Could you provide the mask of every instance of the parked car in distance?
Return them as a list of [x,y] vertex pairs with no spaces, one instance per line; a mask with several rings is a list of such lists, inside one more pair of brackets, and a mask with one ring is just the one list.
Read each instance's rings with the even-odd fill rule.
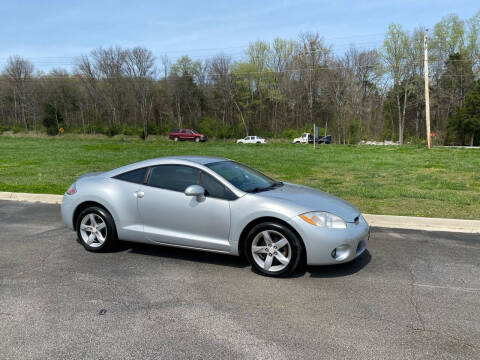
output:
[[263,143],[267,143],[267,139],[256,136],[246,136],[245,138],[236,140],[236,143],[242,144],[257,143],[255,144]]
[[65,193],[61,206],[62,218],[67,227],[75,231],[81,244],[89,251],[96,252],[107,250],[119,240],[155,244],[235,255],[245,255],[257,273],[270,276],[285,276],[291,274],[303,260],[309,265],[339,264],[353,260],[365,251],[369,237],[369,226],[358,210],[347,202],[321,191],[304,186],[277,181],[255,170],[237,162],[222,158],[199,156],[175,156],[142,161],[105,172],[86,174],[78,178]]
[[322,136],[317,139],[316,142],[316,143],[320,144],[324,143],[322,144],[330,144],[332,139],[332,136],[330,135],[325,135],[327,136]]
[[202,141],[203,142],[208,140],[208,137],[192,129],[172,129],[169,134],[169,139],[170,139],[174,141],[182,141],[189,140],[193,141],[198,142]]
[[[312,135],[309,133],[303,133],[300,137],[293,139],[292,143],[297,144],[305,144],[309,143],[312,144],[314,140]],[[320,144],[330,144],[332,139],[331,135],[326,135],[328,136],[322,136],[315,139],[315,143]]]

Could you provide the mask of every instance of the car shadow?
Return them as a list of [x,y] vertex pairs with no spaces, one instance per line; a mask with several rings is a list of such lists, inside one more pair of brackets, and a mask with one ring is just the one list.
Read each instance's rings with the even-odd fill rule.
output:
[[[211,252],[207,252],[167,246],[121,241],[112,249],[108,252],[118,252],[127,251],[131,253],[149,256],[161,257],[186,261],[198,262],[236,268],[245,268],[251,266],[244,257],[233,256],[225,254]],[[311,266],[301,266],[292,274],[286,278],[291,278],[304,277],[306,274],[313,278],[329,278],[349,276],[358,272],[367,266],[371,262],[372,256],[367,248],[360,256],[351,262],[335,265]],[[253,268],[251,272],[256,273]]]
[[367,266],[370,262],[372,257],[367,248],[362,254],[351,262],[335,265],[313,266],[307,266],[305,269],[305,273],[309,273],[311,278],[325,278],[342,277],[352,275],[358,272]]
[[130,253],[174,259],[185,261],[200,262],[210,264],[240,268],[244,268],[249,266],[248,262],[243,257],[233,256],[221,253],[207,252],[167,246],[146,244],[129,242],[122,241],[118,248],[123,247],[123,250],[129,251]]

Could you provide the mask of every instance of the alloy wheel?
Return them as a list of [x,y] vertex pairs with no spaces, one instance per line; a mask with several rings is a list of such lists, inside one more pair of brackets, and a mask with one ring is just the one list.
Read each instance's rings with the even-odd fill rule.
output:
[[105,242],[107,238],[107,228],[105,220],[99,215],[95,213],[89,213],[84,216],[80,224],[80,234],[82,239],[89,247],[96,248],[102,246]]
[[256,235],[252,242],[251,251],[253,258],[257,265],[264,270],[270,272],[277,272],[286,268],[290,263],[292,255],[292,251],[290,243],[281,233],[274,230],[264,230]]

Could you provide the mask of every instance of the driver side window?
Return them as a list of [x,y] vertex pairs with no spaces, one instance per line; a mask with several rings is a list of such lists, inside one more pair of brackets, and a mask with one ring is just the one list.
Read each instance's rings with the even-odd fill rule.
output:
[[202,171],[201,174],[201,186],[205,187],[206,192],[206,196],[222,199],[229,200],[233,200],[237,198],[230,190],[211,176]]
[[182,192],[190,185],[199,185],[199,170],[192,167],[180,165],[159,165],[152,168],[146,185],[170,190]]

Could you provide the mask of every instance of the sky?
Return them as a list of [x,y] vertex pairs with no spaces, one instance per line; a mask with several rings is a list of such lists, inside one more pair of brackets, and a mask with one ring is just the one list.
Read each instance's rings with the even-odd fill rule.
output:
[[318,32],[332,47],[337,54],[342,54],[352,43],[361,48],[373,48],[382,44],[384,33],[391,22],[401,23],[405,30],[412,30],[417,27],[431,27],[444,16],[455,13],[463,19],[471,18],[480,8],[480,2],[467,0],[448,1],[444,0],[361,0],[356,1],[260,0],[254,1],[228,0],[184,0],[177,1],[143,0],[130,1],[116,0],[1,0],[0,5],[0,69],[10,55],[18,54],[32,61],[37,69],[46,72],[54,68],[63,67],[71,69],[76,57],[99,47],[120,46],[124,47],[143,46],[149,48],[157,58],[165,54],[173,60],[186,54],[197,61],[221,52],[240,60],[249,43],[258,40],[270,41],[277,37],[294,40],[302,31]]

